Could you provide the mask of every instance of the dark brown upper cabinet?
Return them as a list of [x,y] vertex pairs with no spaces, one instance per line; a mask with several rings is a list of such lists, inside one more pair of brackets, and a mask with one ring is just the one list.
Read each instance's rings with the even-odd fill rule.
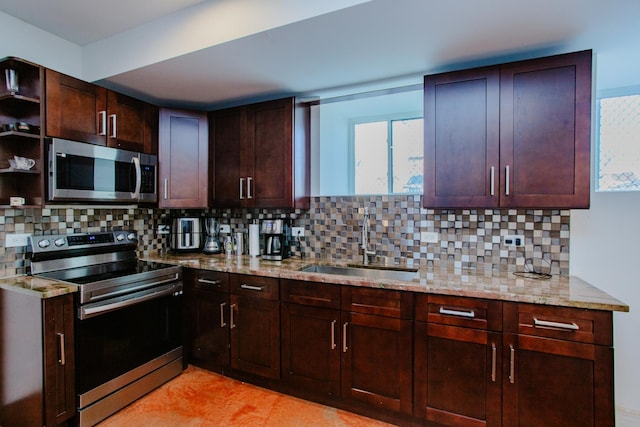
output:
[[63,138],[77,141],[153,154],[157,154],[158,146],[158,108],[153,105],[81,80],[47,69],[46,74],[46,136]]
[[488,67],[424,76],[425,154],[423,205],[428,208],[476,208],[489,207],[524,208],[588,208],[590,192],[590,144],[592,51],[573,53]]
[[212,112],[210,116],[212,141],[212,200],[215,207],[296,208],[309,208],[310,179],[309,170],[309,107],[297,103],[293,97]]

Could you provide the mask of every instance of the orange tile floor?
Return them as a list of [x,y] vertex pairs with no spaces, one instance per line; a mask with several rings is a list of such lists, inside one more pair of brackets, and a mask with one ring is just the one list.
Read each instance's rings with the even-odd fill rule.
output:
[[190,365],[181,375],[167,383],[100,423],[97,427],[195,427],[208,426],[323,427],[327,426],[346,427],[382,427],[391,425],[385,423],[333,408],[310,402],[237,381]]

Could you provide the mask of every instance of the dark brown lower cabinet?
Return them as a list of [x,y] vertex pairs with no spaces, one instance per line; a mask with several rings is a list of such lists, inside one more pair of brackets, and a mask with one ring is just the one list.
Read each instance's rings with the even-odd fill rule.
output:
[[340,365],[341,345],[340,311],[331,309],[306,306],[297,304],[283,303],[282,308],[282,359],[283,379],[288,382],[306,390],[328,395],[339,396],[340,392]]
[[503,426],[533,427],[538,426],[613,427],[615,423],[614,404],[612,329],[612,319],[611,312],[523,304],[505,303],[505,333],[503,343]]
[[499,426],[501,418],[501,359],[500,355],[502,351],[501,334],[479,330],[416,322],[415,327],[416,342],[415,347],[415,414],[429,421],[445,425],[485,426]]
[[279,283],[278,279],[256,276],[231,274],[230,279],[230,313],[231,367],[237,370],[271,379],[280,379],[280,324]]
[[342,334],[342,397],[400,413],[411,414],[412,409],[411,359],[412,339],[412,321],[352,312],[343,313]]
[[223,373],[228,369],[230,364],[229,347],[230,343],[229,322],[229,284],[227,273],[185,269],[184,278],[188,309],[185,313],[188,327],[184,336],[189,336],[187,348],[189,362],[212,371]]
[[47,426],[55,426],[63,424],[75,416],[74,331],[73,295],[69,294],[45,299],[12,291],[0,289],[0,318],[4,319],[1,325],[0,342],[0,384],[11,384],[0,395],[0,425],[16,427]]

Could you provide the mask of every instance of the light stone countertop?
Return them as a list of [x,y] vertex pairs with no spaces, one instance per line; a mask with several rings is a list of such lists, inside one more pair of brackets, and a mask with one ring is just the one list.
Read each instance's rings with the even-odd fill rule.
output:
[[281,261],[264,261],[258,257],[194,254],[168,254],[148,257],[147,260],[179,265],[186,267],[198,269],[327,283],[428,293],[435,294],[461,296],[519,302],[610,311],[629,312],[629,306],[576,276],[555,276],[545,280],[520,277],[508,272],[445,268],[419,269],[419,279],[409,282],[304,272],[299,270],[314,264],[337,265],[346,265],[310,259],[291,258]]
[[18,292],[43,299],[50,298],[70,293],[77,292],[78,288],[76,285],[44,278],[23,275],[0,278],[0,288],[11,291]]

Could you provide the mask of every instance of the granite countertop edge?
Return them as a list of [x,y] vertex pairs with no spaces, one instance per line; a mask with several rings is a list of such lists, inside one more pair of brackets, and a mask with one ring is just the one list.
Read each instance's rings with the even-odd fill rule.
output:
[[554,276],[548,280],[544,280],[520,277],[508,272],[446,268],[432,268],[419,269],[419,279],[410,282],[306,272],[300,271],[308,266],[316,264],[345,266],[345,262],[328,261],[300,258],[291,258],[281,261],[264,261],[257,257],[242,256],[208,255],[195,253],[177,254],[168,254],[144,257],[146,260],[167,263],[196,269],[288,279],[405,291],[500,300],[504,301],[530,303],[547,305],[608,311],[629,312],[629,306],[607,293],[576,276]]

